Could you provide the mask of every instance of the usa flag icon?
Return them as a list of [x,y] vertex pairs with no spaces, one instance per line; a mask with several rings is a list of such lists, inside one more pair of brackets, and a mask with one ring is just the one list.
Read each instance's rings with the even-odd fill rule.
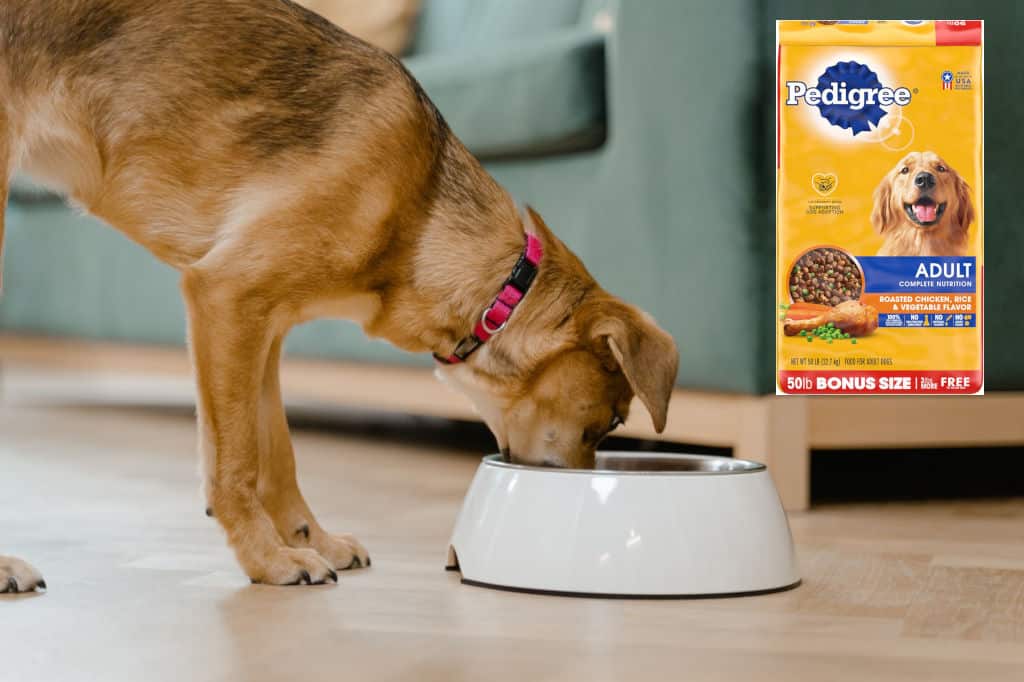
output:
[[942,79],[942,90],[951,90],[952,86],[953,78],[953,74],[950,70],[946,70],[942,72],[941,81]]

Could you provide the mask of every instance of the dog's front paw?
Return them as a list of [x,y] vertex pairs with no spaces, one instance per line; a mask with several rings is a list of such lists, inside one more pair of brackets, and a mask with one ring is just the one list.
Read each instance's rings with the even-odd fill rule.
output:
[[273,551],[270,555],[255,559],[251,558],[242,561],[251,580],[255,584],[292,585],[312,585],[323,584],[329,581],[337,583],[337,575],[328,561],[313,549],[282,547]]
[[46,584],[41,575],[33,566],[22,560],[14,557],[0,556],[0,593],[10,593],[29,592],[39,589],[46,590]]
[[371,565],[370,558],[366,550],[358,540],[352,534],[331,534],[322,531],[309,538],[309,544],[335,568],[339,570],[367,567]]

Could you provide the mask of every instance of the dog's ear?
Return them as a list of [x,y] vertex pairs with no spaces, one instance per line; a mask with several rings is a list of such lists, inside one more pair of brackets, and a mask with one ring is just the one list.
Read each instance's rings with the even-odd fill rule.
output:
[[522,222],[526,231],[535,234],[539,232],[538,224],[543,225],[543,220],[537,212],[528,204],[520,204],[518,208]]
[[656,432],[661,433],[666,426],[668,405],[678,369],[678,351],[672,336],[660,328],[650,315],[613,297],[608,297],[590,306],[593,316],[589,336],[598,345],[597,352],[599,356],[609,352],[632,388],[650,413]]
[[521,204],[519,208],[520,215],[525,231],[542,238],[542,239],[551,235],[550,229],[546,224],[541,215],[531,206],[527,204]]
[[877,234],[883,234],[897,222],[898,217],[894,212],[891,203],[892,196],[891,179],[887,173],[873,193],[873,208],[871,214],[871,222]]
[[965,233],[968,231],[970,225],[974,220],[975,214],[973,205],[971,199],[970,187],[967,183],[961,176],[950,169],[955,175],[955,180],[957,200],[957,208],[955,216],[955,227]]

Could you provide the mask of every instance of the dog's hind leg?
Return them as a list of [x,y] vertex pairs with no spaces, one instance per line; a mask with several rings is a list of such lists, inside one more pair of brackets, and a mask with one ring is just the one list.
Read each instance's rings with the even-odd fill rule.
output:
[[5,216],[8,197],[10,179],[13,169],[11,132],[7,123],[7,117],[0,103],[0,294],[3,294],[3,268],[5,225]]
[[189,343],[197,383],[200,441],[210,462],[204,466],[209,475],[207,495],[214,515],[224,529],[241,566],[253,582],[279,584],[321,583],[337,577],[329,563],[312,548],[287,547],[259,498],[257,489],[261,432],[259,423],[263,376],[272,343],[273,305],[253,286],[241,287],[239,275],[221,263],[207,269],[193,268],[183,272],[182,287],[188,313]]
[[371,560],[362,545],[350,534],[333,535],[327,532],[320,526],[301,493],[297,480],[294,454],[282,400],[279,379],[279,367],[283,335],[273,340],[268,357],[263,379],[260,420],[262,432],[258,488],[261,501],[273,520],[282,539],[291,547],[312,547],[338,570],[368,566]]
[[23,560],[13,557],[0,555],[0,594],[29,592],[39,589],[46,589],[46,583],[38,571],[32,566]]

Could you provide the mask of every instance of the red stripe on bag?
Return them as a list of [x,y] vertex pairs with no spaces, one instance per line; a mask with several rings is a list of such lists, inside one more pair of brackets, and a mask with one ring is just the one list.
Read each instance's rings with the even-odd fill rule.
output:
[[983,386],[982,372],[978,370],[966,371],[838,371],[782,370],[779,374],[779,385],[782,391],[788,394],[880,395],[973,394],[981,390]]
[[981,46],[982,24],[981,20],[956,20],[954,21],[935,21],[936,46]]

